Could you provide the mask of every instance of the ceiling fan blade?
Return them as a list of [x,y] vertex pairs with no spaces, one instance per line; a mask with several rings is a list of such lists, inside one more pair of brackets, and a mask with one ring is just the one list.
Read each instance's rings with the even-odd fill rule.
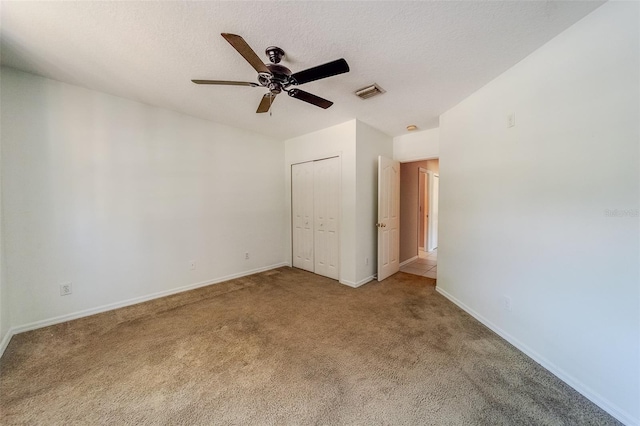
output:
[[307,92],[303,91],[299,89],[292,89],[288,92],[290,96],[295,98],[309,103],[325,109],[329,108],[334,103],[327,100]]
[[292,78],[295,80],[296,84],[302,84],[313,81],[347,72],[350,70],[348,65],[345,59],[342,58],[337,60],[305,70],[292,74]]
[[268,112],[276,96],[276,95],[270,92],[267,92],[263,97],[260,103],[256,112],[257,113],[264,113]]
[[220,34],[242,55],[257,72],[262,73],[269,73],[269,70],[263,62],[241,36],[233,34],[225,33]]
[[196,84],[213,85],[224,85],[243,86],[258,87],[259,85],[258,83],[248,82],[231,81],[211,80],[191,80],[192,82]]

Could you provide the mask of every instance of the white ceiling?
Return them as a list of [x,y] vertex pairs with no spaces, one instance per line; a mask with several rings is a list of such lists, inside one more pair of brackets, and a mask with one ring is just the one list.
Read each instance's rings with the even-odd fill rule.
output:
[[[392,136],[406,133],[405,125],[416,124],[421,130],[438,126],[438,116],[600,5],[598,1],[410,2],[399,1],[339,2],[23,2],[1,1],[1,59],[3,65],[62,81],[283,139],[306,133],[356,118]],[[281,94],[272,107],[272,116],[255,112],[265,88],[193,85],[190,78],[256,81],[256,72],[220,35],[221,31],[240,34],[266,63],[264,49],[272,44],[283,48],[287,55],[282,63],[294,72],[344,57],[352,68],[349,73],[306,84],[302,89],[333,101],[334,105],[326,111]],[[355,90],[375,82],[388,92],[367,101],[353,95]]]

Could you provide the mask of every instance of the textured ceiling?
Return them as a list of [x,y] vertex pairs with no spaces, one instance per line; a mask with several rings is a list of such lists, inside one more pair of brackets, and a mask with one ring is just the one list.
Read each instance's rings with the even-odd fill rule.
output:
[[[405,126],[414,123],[421,129],[437,127],[438,116],[600,5],[594,1],[419,2],[176,2],[19,2],[1,1],[1,59],[3,65],[62,81],[280,138],[289,138],[356,118],[392,136],[406,133]],[[277,98],[272,108],[272,116],[254,113],[266,88],[226,86],[195,86],[189,79],[215,79],[255,81],[256,72],[220,35],[221,31],[240,34],[267,63],[263,53],[266,46],[275,45],[287,51],[283,64],[294,72],[343,57],[350,64],[351,72],[301,86],[305,90],[336,102],[331,108],[324,110],[283,95]],[[386,94],[363,101],[353,94],[355,90],[375,82],[386,90]]]

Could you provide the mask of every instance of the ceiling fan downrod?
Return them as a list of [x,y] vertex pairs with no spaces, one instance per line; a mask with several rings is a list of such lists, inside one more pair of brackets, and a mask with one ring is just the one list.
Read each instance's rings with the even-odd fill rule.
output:
[[265,52],[269,58],[270,62],[274,64],[278,64],[285,55],[285,54],[284,50],[276,46],[269,46],[265,51]]

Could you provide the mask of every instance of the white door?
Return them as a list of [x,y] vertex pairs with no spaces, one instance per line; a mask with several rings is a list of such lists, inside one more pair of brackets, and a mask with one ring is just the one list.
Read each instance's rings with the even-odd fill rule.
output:
[[399,215],[400,201],[399,197],[400,187],[400,163],[396,161],[380,156],[379,155],[378,174],[378,222],[376,225],[378,229],[378,281],[381,281],[399,271]]
[[314,273],[335,279],[339,279],[339,250],[338,227],[340,192],[340,159],[338,157],[313,162],[314,172]]
[[434,174],[430,180],[430,193],[428,227],[428,251],[431,251],[437,248],[438,244],[438,208],[439,186],[439,175]]
[[426,225],[427,209],[426,211],[427,201],[424,197],[427,193],[425,186],[426,178],[426,172],[424,168],[419,168],[418,191],[418,213],[417,217],[418,223],[418,249],[426,250],[426,240],[427,230]]
[[313,162],[292,165],[292,211],[293,233],[292,237],[293,253],[293,266],[302,269],[312,272],[314,271],[313,242],[314,216],[313,212],[314,204],[313,186],[314,182],[314,169]]

